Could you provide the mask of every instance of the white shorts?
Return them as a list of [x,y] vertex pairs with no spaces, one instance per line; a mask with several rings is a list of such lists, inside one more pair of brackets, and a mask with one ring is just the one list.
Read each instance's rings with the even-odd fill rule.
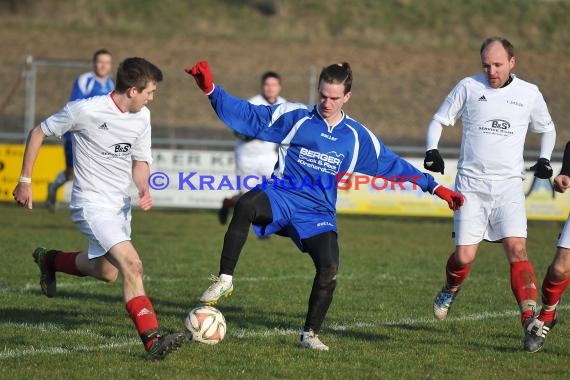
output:
[[455,185],[457,191],[464,195],[465,201],[463,207],[454,214],[454,235],[456,245],[470,245],[479,243],[483,240],[498,241],[506,237],[527,237],[527,222],[525,204],[525,198],[521,178],[514,178],[501,181],[492,181],[477,179],[460,175],[457,175]]
[[88,255],[89,259],[93,259],[104,255],[115,245],[124,241],[130,241],[131,227],[131,209],[130,205],[126,206],[121,209],[107,209],[91,205],[89,206],[71,208],[71,212],[72,220],[76,226],[89,240]]
[[557,243],[557,247],[559,247],[563,248],[570,249],[570,213],[567,220],[565,223]]

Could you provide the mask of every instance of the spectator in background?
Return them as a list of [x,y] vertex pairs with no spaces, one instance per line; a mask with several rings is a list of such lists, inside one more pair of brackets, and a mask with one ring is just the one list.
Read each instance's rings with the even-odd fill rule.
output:
[[[255,176],[259,178],[265,177],[269,178],[273,171],[278,158],[277,151],[277,144],[248,137],[235,132],[238,139],[235,150],[236,174],[243,178],[246,176]],[[280,96],[281,88],[281,78],[279,74],[273,71],[266,71],[261,78],[261,93],[247,100],[252,104],[257,105],[278,105],[287,101]],[[234,206],[243,193],[241,192],[230,198],[225,198],[218,213],[219,221],[222,225],[226,225],[229,212]]]
[[[112,79],[109,75],[112,65],[112,55],[107,49],[100,49],[95,52],[92,59],[93,67],[93,71],[85,73],[77,77],[73,85],[69,101],[84,99],[100,95],[105,95],[114,90],[115,85]],[[46,204],[49,210],[53,212],[55,209],[57,190],[67,182],[73,179],[73,154],[72,139],[69,131],[63,135],[66,166],[65,170],[61,171],[52,182],[48,184],[48,194]]]

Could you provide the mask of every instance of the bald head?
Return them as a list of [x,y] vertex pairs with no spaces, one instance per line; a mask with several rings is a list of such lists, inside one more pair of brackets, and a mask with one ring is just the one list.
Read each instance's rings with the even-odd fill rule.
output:
[[495,37],[497,38],[488,39],[484,42],[481,48],[481,56],[482,68],[487,77],[489,85],[494,88],[500,88],[506,83],[510,76],[511,71],[515,65],[514,49],[510,43],[505,39]]

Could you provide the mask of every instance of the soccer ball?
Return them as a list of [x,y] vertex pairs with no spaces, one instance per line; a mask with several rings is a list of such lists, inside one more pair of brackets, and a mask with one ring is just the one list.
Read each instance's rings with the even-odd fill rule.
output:
[[211,345],[219,343],[224,338],[226,331],[226,322],[224,317],[220,311],[213,307],[209,306],[201,306],[191,310],[185,320],[184,324],[187,331],[192,335],[192,339],[195,341]]

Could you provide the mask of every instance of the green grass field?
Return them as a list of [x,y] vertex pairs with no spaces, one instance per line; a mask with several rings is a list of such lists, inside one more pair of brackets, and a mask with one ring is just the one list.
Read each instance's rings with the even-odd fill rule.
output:
[[[558,378],[569,376],[570,310],[563,304],[559,314],[559,323],[541,352],[530,356],[522,350],[522,332],[518,320],[518,310],[510,290],[508,265],[499,245],[485,243],[449,319],[444,322],[436,322],[431,315],[432,299],[443,283],[443,266],[453,245],[450,235],[451,219],[427,219],[339,216],[341,260],[337,291],[321,337],[332,349],[328,352],[313,352],[297,349],[298,331],[302,325],[313,274],[311,260],[286,239],[275,237],[268,241],[259,241],[251,235],[235,275],[235,294],[218,306],[228,321],[228,334],[223,342],[215,346],[191,343],[158,364],[144,361],[144,352],[123,305],[120,284],[103,284],[86,278],[58,277],[58,298],[49,299],[41,295],[38,284],[38,271],[30,255],[37,245],[69,250],[85,248],[84,239],[74,228],[65,209],[52,214],[40,208],[30,211],[2,204],[0,208],[0,242],[2,262],[0,269],[0,378],[12,379],[113,378],[227,378]],[[207,276],[217,271],[220,249],[225,228],[218,225],[214,213],[202,211],[168,211],[154,210],[149,213],[134,212],[133,239],[145,266],[146,290],[154,302],[163,330],[180,330],[187,312],[197,305],[197,299],[208,284]],[[531,222],[529,226],[529,250],[540,282],[551,259],[561,222]]]

